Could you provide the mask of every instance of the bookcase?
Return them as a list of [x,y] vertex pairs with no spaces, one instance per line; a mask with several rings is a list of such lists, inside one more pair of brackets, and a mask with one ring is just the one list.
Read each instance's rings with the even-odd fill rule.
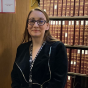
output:
[[58,39],[63,42],[66,47],[67,51],[68,61],[68,73],[67,82],[65,86],[65,88],[88,88],[88,0],[38,0],[39,4],[40,4],[40,8],[47,12],[48,16],[49,14],[50,24],[50,32],[52,36]]

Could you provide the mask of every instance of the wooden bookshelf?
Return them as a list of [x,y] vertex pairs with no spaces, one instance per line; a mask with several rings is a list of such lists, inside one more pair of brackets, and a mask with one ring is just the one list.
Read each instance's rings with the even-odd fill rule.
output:
[[76,73],[72,72],[68,72],[68,75],[72,76],[76,75],[74,76],[79,76],[88,77],[88,75],[84,74]]
[[53,16],[51,17],[50,15],[49,18],[51,20],[88,20],[88,16],[72,16],[74,17],[67,16],[69,17],[64,16],[63,18],[63,16],[59,17],[55,16],[57,17]]
[[88,50],[88,46],[80,45],[69,45],[65,44],[66,48],[78,49],[81,49]]

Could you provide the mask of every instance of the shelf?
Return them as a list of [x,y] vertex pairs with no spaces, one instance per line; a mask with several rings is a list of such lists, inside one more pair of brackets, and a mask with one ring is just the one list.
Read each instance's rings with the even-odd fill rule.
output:
[[88,77],[88,75],[84,74],[76,73],[72,72],[68,72],[68,75],[73,76],[79,76]]
[[70,45],[64,44],[66,47],[67,48],[79,49],[81,49],[88,50],[88,46],[80,45]]
[[49,16],[49,19],[52,20],[88,20],[88,16],[72,16],[74,17],[67,16],[69,17],[61,16],[62,17],[54,16]]

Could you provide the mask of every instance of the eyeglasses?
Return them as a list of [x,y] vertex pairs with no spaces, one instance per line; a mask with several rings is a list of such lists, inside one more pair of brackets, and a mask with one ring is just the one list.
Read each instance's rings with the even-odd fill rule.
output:
[[44,20],[34,20],[28,19],[28,24],[30,25],[34,25],[35,23],[36,21],[38,25],[41,26],[45,24],[47,22]]

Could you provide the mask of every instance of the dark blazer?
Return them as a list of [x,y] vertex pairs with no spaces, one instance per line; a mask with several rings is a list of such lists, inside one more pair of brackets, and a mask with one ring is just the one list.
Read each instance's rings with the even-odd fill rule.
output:
[[[32,71],[32,88],[64,88],[67,78],[67,58],[66,49],[63,43],[59,41],[55,42],[46,42],[46,44],[45,44],[40,52],[37,57],[34,63]],[[24,43],[20,45],[17,49],[17,51],[16,58],[14,63],[12,73],[11,71],[12,85],[11,83],[12,88],[29,88],[29,76],[30,72],[29,69],[30,71],[29,65],[30,67],[29,61],[30,57],[29,52],[29,47],[31,43],[31,40],[30,42]]]

